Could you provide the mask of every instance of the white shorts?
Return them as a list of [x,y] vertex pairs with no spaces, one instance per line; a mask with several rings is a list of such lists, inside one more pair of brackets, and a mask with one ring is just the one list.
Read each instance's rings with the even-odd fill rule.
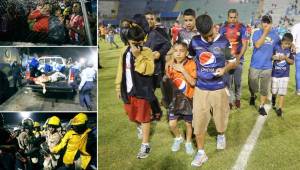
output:
[[280,78],[272,77],[272,94],[285,95],[287,94],[288,83],[289,81],[289,77],[284,77]]

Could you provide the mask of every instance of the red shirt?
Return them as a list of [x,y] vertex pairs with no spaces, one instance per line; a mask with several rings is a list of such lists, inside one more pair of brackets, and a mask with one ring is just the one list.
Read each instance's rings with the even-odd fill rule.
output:
[[[79,30],[84,29],[84,20],[82,16],[78,15],[72,14],[70,20],[70,26],[74,29]],[[70,38],[72,42],[81,42],[83,41],[83,37],[80,37],[80,35],[74,31],[72,30],[69,31]]]
[[179,32],[181,29],[181,27],[177,26],[173,26],[171,29],[172,39],[173,45],[177,40]]
[[39,32],[46,32],[46,34],[49,30],[49,16],[41,14],[40,10],[34,10],[33,13],[32,11],[28,17],[29,20],[36,20],[32,28],[34,30],[32,31]]

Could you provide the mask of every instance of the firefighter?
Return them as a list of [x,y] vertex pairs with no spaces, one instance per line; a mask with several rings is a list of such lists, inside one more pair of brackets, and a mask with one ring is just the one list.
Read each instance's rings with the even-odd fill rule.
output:
[[40,123],[35,121],[34,124],[33,128],[34,126],[34,131],[33,132],[36,138],[40,138],[41,136],[41,134]]
[[[53,116],[49,118],[47,122],[47,131],[45,132],[46,142],[47,147],[43,149],[47,150],[51,149],[50,150],[59,143],[62,137],[63,137],[59,130],[61,127],[61,123],[60,119],[56,116]],[[44,160],[43,167],[44,165],[44,170],[51,170],[56,168],[58,164],[58,159],[59,161],[60,155],[58,154],[53,154],[49,153],[44,156],[45,159]]]
[[39,152],[40,150],[40,144],[42,143],[41,138],[36,138],[35,134],[33,133],[34,123],[32,119],[28,118],[27,118],[22,121],[22,123],[23,131],[20,133],[18,137],[17,136],[19,146],[21,150],[20,153],[20,157],[25,157],[27,161],[17,161],[17,167],[20,169],[41,169],[41,157]]
[[[91,154],[87,152],[87,148],[89,135],[90,134],[92,130],[91,129],[87,127],[87,123],[88,119],[87,115],[83,113],[79,113],[70,121],[71,123],[72,128],[68,131],[67,132],[59,144],[49,150],[53,153],[57,153],[61,150],[66,146],[66,150],[64,154],[63,159],[64,166],[59,169],[69,169],[73,168],[86,169],[90,169],[89,164],[91,160]],[[77,157],[80,156],[79,158]]]

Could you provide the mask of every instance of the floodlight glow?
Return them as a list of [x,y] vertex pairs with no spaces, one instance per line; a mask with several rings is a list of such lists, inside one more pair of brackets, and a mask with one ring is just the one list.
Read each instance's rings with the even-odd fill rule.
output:
[[79,62],[81,63],[79,64],[83,64],[81,65],[85,64],[85,58],[80,58]]
[[99,66],[97,65],[98,63],[97,51],[93,50],[91,52],[91,57],[90,58],[92,59],[90,59],[92,62],[94,66],[94,68],[97,68]]
[[25,119],[25,118],[29,118],[30,116],[30,112],[20,112],[21,117]]

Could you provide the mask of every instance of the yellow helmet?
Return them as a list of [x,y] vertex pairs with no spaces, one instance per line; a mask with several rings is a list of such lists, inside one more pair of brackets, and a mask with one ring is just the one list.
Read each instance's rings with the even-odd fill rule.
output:
[[70,14],[71,12],[71,7],[69,7],[65,8],[65,10],[63,12],[64,17],[65,16]]
[[85,124],[86,123],[88,119],[86,114],[82,113],[80,113],[76,115],[71,121],[71,125],[78,125]]
[[58,126],[60,125],[60,120],[57,116],[53,116],[51,117],[50,117],[47,124],[49,125],[53,125]]
[[40,127],[40,123],[35,121],[34,124],[34,128],[39,127]]

